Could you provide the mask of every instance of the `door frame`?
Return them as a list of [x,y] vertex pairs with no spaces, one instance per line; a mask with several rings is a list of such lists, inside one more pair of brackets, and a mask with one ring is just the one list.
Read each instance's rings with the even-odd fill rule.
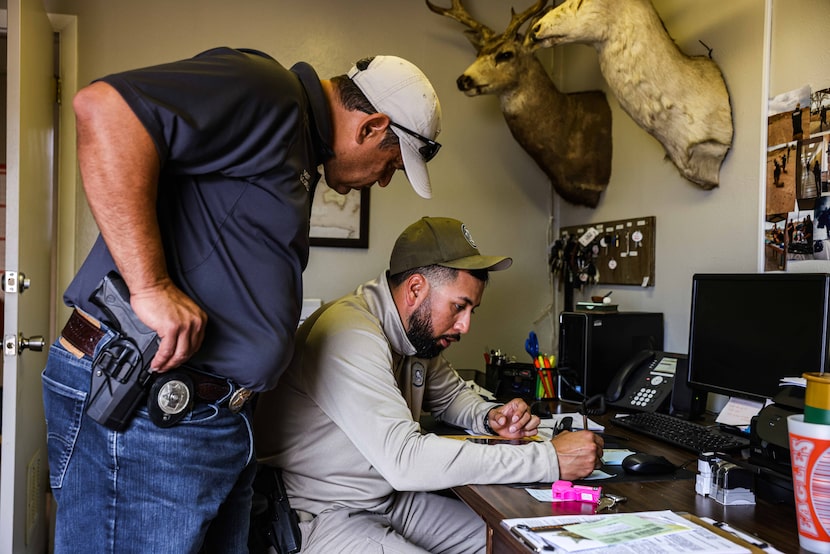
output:
[[[70,314],[70,309],[63,304],[62,294],[72,279],[80,262],[76,259],[77,213],[79,208],[85,201],[83,194],[79,190],[80,179],[77,160],[75,118],[72,109],[72,99],[78,88],[78,23],[76,15],[46,13],[54,31],[59,34],[60,47],[59,53],[61,108],[59,113],[57,146],[58,150],[55,190],[57,202],[56,217],[56,235],[57,239],[54,277],[50,287],[53,297],[50,336],[56,336],[56,327],[58,323],[66,320]],[[8,22],[7,11],[3,8],[0,12],[0,28],[6,29]]]
[[67,287],[75,274],[80,261],[76,260],[77,213],[80,206],[85,203],[85,198],[78,186],[80,181],[77,159],[75,118],[72,108],[72,99],[78,88],[78,23],[76,15],[56,14],[47,13],[53,28],[59,35],[60,99],[57,146],[58,150],[56,184],[57,207],[56,212],[56,253],[54,277],[50,289],[53,295],[52,329],[49,336],[56,336],[57,331],[56,327],[69,318],[70,310],[63,302],[62,293]]
[[[52,248],[52,257],[50,281],[42,294],[49,294],[49,326],[47,340],[56,337],[57,322],[66,320],[69,310],[63,306],[62,292],[75,273],[76,231],[77,209],[84,198],[78,198],[79,173],[77,169],[75,139],[75,125],[71,102],[78,85],[78,55],[77,16],[46,14],[54,32],[58,34],[60,81],[59,109],[56,116],[57,135],[53,143],[56,152],[52,182],[52,191],[55,207],[53,211],[53,227],[55,231]],[[38,476],[30,476],[38,481],[45,479],[44,497],[35,503],[45,502],[47,520],[42,525],[48,535],[39,539],[48,544],[51,551],[55,504],[48,488],[48,478],[40,472],[46,473],[46,463],[38,469]],[[0,495],[4,505],[0,511],[18,508],[22,503],[4,493]],[[22,545],[27,553],[32,546],[28,541],[5,535],[3,544]],[[4,521],[0,526],[6,531],[15,529],[13,523],[22,515],[14,514],[9,521]],[[4,8],[0,13],[0,27],[8,29],[8,11]],[[3,421],[4,427],[15,425],[16,421]],[[21,492],[14,486],[13,496],[18,496]],[[9,484],[5,475],[0,481]],[[8,417],[10,410],[3,410]],[[23,495],[28,491],[23,487]],[[18,414],[12,414],[16,420]]]

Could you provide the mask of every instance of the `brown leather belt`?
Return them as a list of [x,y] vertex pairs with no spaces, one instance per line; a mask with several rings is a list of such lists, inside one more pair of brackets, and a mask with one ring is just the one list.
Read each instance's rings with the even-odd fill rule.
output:
[[[229,402],[231,409],[238,411],[251,396],[251,392],[246,389],[235,387],[226,379],[210,375],[184,367],[179,367],[178,370],[188,375],[193,381],[195,399],[210,403],[215,402],[235,392]],[[73,310],[61,334],[63,338],[79,351],[91,357],[95,355],[95,348],[106,333],[77,310]]]
[[77,310],[74,309],[60,335],[79,351],[91,357],[93,356],[97,345],[106,333],[97,326],[89,319],[83,315]]

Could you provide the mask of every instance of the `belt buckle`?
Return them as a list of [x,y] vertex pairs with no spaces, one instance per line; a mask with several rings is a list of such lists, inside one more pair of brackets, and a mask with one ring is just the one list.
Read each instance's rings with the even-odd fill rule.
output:
[[232,395],[228,403],[229,409],[234,413],[239,413],[242,409],[247,401],[252,395],[254,391],[244,388],[238,388]]

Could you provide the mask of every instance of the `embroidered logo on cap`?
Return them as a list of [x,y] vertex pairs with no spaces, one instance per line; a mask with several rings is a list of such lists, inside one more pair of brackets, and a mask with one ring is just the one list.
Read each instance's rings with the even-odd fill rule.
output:
[[465,224],[462,223],[462,232],[464,236],[467,241],[472,247],[477,249],[477,246]]

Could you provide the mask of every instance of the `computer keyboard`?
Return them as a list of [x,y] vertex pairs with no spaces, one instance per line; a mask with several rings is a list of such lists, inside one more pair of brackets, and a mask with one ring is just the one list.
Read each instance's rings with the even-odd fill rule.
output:
[[705,452],[723,452],[742,449],[749,446],[749,439],[725,433],[714,428],[661,413],[639,412],[619,416],[611,419],[612,424],[627,429],[699,454]]

